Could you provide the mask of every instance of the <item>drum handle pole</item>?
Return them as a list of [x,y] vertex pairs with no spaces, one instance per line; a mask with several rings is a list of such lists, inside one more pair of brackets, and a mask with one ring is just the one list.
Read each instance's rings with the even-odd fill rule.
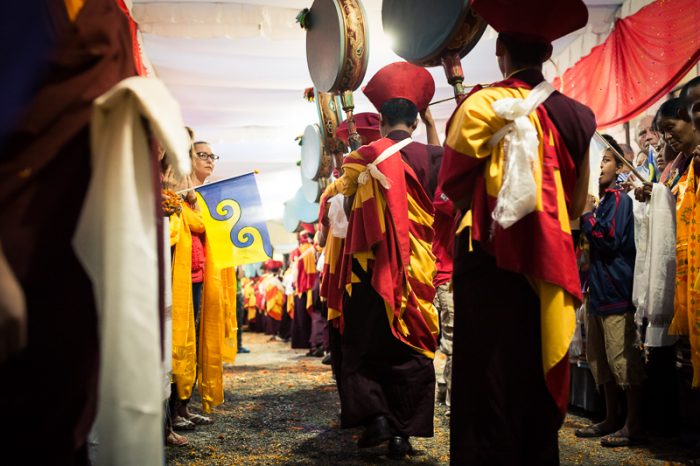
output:
[[342,92],[341,97],[341,101],[342,107],[346,114],[347,125],[349,134],[348,139],[351,150],[356,150],[363,145],[362,144],[360,136],[357,132],[354,116],[354,101],[352,91],[347,90]]
[[463,86],[464,76],[461,64],[461,59],[458,52],[452,52],[443,56],[441,61],[447,77],[448,83],[453,86],[455,96],[460,103],[463,96],[466,95],[466,91]]

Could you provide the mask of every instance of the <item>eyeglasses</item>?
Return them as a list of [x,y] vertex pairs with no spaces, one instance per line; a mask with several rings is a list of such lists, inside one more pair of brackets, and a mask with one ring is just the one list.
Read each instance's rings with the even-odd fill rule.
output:
[[220,157],[212,153],[201,152],[197,152],[196,155],[200,160],[205,160],[208,158],[212,160],[213,161],[217,161]]

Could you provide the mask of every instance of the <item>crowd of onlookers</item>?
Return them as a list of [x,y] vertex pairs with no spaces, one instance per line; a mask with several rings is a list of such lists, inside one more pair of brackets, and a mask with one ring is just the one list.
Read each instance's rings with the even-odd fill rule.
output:
[[[700,241],[700,205],[698,177],[700,173],[700,77],[684,85],[679,97],[665,101],[653,117],[642,117],[636,131],[639,153],[605,135],[607,147],[602,157],[598,197],[591,196],[580,222],[577,251],[585,301],[578,314],[578,330],[571,349],[572,360],[587,362],[597,386],[602,386],[605,403],[604,420],[576,431],[578,437],[601,437],[603,446],[629,446],[648,442],[648,434],[681,434],[690,443],[699,445],[698,396],[694,390],[700,386]],[[614,152],[623,155],[631,167],[624,163]]]

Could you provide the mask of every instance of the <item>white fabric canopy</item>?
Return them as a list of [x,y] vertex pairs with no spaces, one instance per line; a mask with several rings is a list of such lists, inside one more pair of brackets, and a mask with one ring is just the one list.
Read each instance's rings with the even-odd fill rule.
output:
[[[302,99],[303,89],[312,86],[305,59],[305,33],[295,22],[296,14],[303,8],[311,6],[313,0],[224,0],[214,1],[134,0],[133,15],[143,33],[144,50],[159,77],[163,80],[181,105],[185,122],[193,128],[198,139],[209,141],[220,157],[212,179],[221,179],[257,169],[261,172],[257,178],[268,219],[282,218],[284,202],[292,197],[300,185],[299,169],[296,164],[300,157],[299,147],[293,139],[302,133],[306,125],[317,121],[315,105]],[[490,83],[501,78],[495,57],[495,33],[488,29],[481,41],[463,60],[465,84]],[[365,82],[382,66],[400,59],[391,51],[389,41],[383,34],[381,19],[381,0],[363,0],[370,30],[370,59]],[[609,0],[587,0],[592,18],[611,18],[621,1]],[[452,101],[430,107],[442,137],[446,121],[455,107]],[[431,70],[436,82],[436,100],[453,96],[441,67]],[[355,94],[356,112],[375,110],[359,90]],[[555,42],[555,57],[571,43],[584,29]],[[424,129],[420,126],[414,139],[425,141]]]

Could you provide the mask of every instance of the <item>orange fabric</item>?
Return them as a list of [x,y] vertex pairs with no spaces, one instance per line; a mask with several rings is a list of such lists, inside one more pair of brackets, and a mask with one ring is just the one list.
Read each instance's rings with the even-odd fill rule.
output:
[[172,216],[171,224],[178,228],[177,234],[171,232],[171,236],[177,239],[173,258],[172,283],[173,294],[172,313],[172,350],[173,378],[177,386],[177,396],[181,399],[189,399],[192,393],[192,388],[196,379],[196,339],[191,278],[191,258],[192,236],[190,230],[190,221],[196,221],[196,217],[189,206],[183,204],[183,210],[181,214]]
[[669,329],[669,334],[688,335],[691,347],[691,360],[693,368],[693,388],[700,388],[700,186],[695,170],[695,165],[692,161],[687,171],[678,184],[676,251],[676,283],[674,305],[674,317]]

